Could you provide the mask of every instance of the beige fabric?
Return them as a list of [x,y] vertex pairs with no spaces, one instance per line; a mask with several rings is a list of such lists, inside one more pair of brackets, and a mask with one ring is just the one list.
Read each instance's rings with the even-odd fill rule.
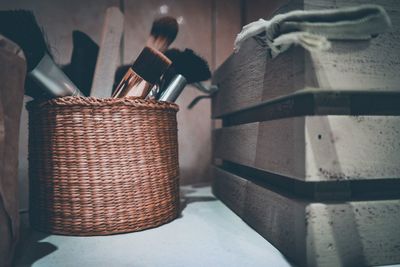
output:
[[25,61],[13,51],[0,47],[0,141],[0,266],[10,266],[15,248],[18,239],[19,231],[18,194],[18,143],[20,116],[23,101],[24,87],[24,83],[26,71],[26,65]]
[[336,9],[312,10],[297,10],[275,16],[270,20],[260,19],[244,26],[241,32],[238,34],[234,44],[235,51],[239,50],[242,43],[246,40],[253,37],[257,39],[269,48],[272,58],[285,51],[294,44],[298,44],[311,51],[316,50],[327,50],[330,46],[329,40],[367,40],[379,34],[386,32],[391,26],[391,21],[386,11],[380,5],[374,5],[367,4],[363,5]]
[[12,53],[17,55],[23,59],[25,59],[25,56],[22,49],[16,44],[12,41],[0,34],[0,48],[1,48]]

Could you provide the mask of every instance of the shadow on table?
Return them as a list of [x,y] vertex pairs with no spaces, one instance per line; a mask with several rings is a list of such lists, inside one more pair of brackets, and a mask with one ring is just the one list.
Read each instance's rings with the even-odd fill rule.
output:
[[215,197],[210,194],[211,195],[191,195],[202,189],[204,189],[210,187],[210,185],[208,184],[201,184],[199,185],[193,185],[189,187],[182,187],[180,190],[180,214],[179,219],[180,217],[181,219],[183,210],[190,204],[197,202],[203,202],[218,201]]
[[41,241],[50,235],[45,233],[35,231],[29,226],[28,222],[27,215],[22,215],[21,222],[21,234],[20,241],[16,254],[14,258],[14,262],[13,266],[18,267],[32,266],[35,262],[57,250],[57,246],[45,241]]

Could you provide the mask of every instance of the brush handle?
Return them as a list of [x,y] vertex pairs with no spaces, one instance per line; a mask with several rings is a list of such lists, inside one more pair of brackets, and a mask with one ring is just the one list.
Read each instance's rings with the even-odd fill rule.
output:
[[172,80],[168,86],[163,92],[158,100],[162,101],[175,102],[187,84],[187,81],[185,77],[179,74],[177,74]]
[[145,99],[146,97],[149,93],[153,85],[148,82],[141,77],[131,68],[128,69],[128,70],[112,95],[112,98],[120,98],[128,96],[135,96],[140,98]]
[[147,99],[157,99],[157,96],[160,92],[160,88],[158,84],[154,85],[148,94],[146,98]]
[[84,96],[69,78],[65,74],[54,62],[46,53],[38,64],[29,74],[43,89],[45,89],[53,95],[56,96]]
[[119,61],[120,45],[123,32],[124,16],[118,7],[113,6],[108,8],[107,8],[102,31],[101,44],[97,59],[90,96],[104,98],[112,96],[112,90],[114,79],[114,74],[120,62]]

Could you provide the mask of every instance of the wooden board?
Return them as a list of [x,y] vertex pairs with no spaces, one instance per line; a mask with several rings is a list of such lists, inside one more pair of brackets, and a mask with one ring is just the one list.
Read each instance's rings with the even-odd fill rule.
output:
[[101,98],[111,97],[114,81],[115,72],[120,64],[120,45],[123,33],[124,16],[123,15],[118,7],[110,7],[106,10],[105,19],[103,26],[99,52],[96,64],[90,96]]
[[396,116],[306,116],[253,123],[217,129],[214,132],[214,157],[277,174],[304,181],[325,181],[391,178],[400,178],[400,117]]
[[400,263],[400,229],[397,224],[400,219],[400,200],[351,201],[342,203],[332,202],[308,202],[277,193],[269,189],[218,168],[215,168],[213,190],[215,195],[261,235],[274,245],[286,256],[300,266],[367,266]]
[[266,50],[253,39],[246,41],[241,50],[237,53],[230,56],[227,60],[216,72],[213,79],[213,83],[218,85],[220,90],[213,99],[212,108],[212,117],[219,117],[255,104],[281,96],[309,87],[330,90],[399,90],[400,78],[398,74],[400,70],[400,18],[399,14],[400,6],[391,0],[376,1],[361,1],[357,0],[345,1],[322,0],[316,1],[305,0],[301,1],[292,1],[286,9],[291,10],[290,5],[297,5],[301,2],[306,10],[328,8],[344,7],[364,3],[373,3],[381,5],[387,10],[392,20],[393,26],[389,32],[380,35],[370,41],[352,41],[332,42],[332,48],[328,51],[310,53],[299,47],[294,47],[273,59],[267,58]]

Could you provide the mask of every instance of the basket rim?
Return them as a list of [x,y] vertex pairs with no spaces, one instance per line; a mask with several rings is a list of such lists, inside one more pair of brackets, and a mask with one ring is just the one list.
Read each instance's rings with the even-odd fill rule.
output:
[[89,107],[98,107],[121,106],[129,106],[152,109],[167,109],[177,111],[179,110],[179,106],[177,104],[170,102],[161,101],[144,99],[136,97],[110,98],[83,97],[80,96],[67,96],[63,97],[60,97],[48,100],[33,100],[28,102],[26,106],[28,110],[34,108],[59,107],[70,107],[74,106]]

